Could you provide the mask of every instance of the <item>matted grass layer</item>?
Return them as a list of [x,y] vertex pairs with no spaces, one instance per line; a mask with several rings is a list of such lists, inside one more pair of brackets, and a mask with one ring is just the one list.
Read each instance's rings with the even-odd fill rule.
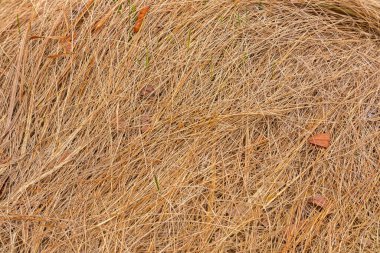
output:
[[[0,7],[0,252],[380,252],[380,5],[378,0],[264,1],[144,1],[2,0]],[[331,137],[329,148],[309,144],[309,137],[320,132]],[[138,11],[149,4],[150,8],[137,34],[133,30]]]

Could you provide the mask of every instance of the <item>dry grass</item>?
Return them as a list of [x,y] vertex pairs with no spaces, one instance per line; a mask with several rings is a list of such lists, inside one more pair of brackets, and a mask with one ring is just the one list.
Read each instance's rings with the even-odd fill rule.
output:
[[[1,0],[0,8],[0,252],[380,252],[380,5],[377,0],[271,1],[99,1]],[[322,132],[331,134],[331,144],[326,150],[307,143],[311,135]],[[145,4],[151,7],[139,32],[132,32],[137,13]],[[312,195],[319,199],[320,207],[307,202]]]

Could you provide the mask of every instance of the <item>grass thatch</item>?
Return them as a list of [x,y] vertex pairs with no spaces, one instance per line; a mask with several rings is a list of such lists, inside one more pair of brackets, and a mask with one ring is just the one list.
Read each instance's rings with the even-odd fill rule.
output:
[[[380,252],[380,5],[378,0],[270,1],[162,1],[1,0],[0,8],[0,252]],[[319,133],[328,133],[331,139],[330,146],[325,149],[309,143],[309,137]],[[138,12],[145,5],[151,6],[138,32],[132,32]]]

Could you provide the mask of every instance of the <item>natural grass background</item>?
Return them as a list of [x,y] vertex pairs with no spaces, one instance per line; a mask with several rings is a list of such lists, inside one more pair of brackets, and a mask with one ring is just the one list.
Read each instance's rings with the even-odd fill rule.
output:
[[[1,0],[0,8],[0,252],[380,252],[380,4],[378,0],[264,1],[137,1]],[[307,138],[319,132],[331,133],[331,145],[326,150],[310,145]],[[139,32],[135,35],[132,30],[138,10],[147,5],[151,7]],[[311,205],[307,199],[318,194],[329,200],[324,208]]]

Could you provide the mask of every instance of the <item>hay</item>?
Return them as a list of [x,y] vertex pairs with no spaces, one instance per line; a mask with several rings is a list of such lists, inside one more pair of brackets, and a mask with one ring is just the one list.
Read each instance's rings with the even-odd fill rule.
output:
[[[378,0],[322,1],[89,1],[7,0],[0,3],[0,247],[2,252],[292,252],[380,252],[380,164],[380,6]],[[326,149],[308,143],[309,137],[325,132],[332,138]],[[147,4],[151,7],[137,34],[133,30],[138,11]]]

